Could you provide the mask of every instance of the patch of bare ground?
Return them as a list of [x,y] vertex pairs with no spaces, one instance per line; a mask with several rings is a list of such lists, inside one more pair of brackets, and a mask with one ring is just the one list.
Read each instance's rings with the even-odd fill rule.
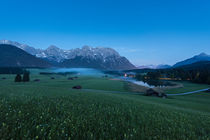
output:
[[[146,93],[147,90],[151,88],[139,85],[129,82],[124,82],[124,88],[130,91],[135,92]],[[173,84],[173,86],[158,87],[156,87],[152,88],[156,91],[161,92],[159,93],[164,93],[165,90],[176,88],[182,88],[183,86],[183,84],[172,82]]]
[[122,79],[113,78],[111,79],[108,80],[120,81]]
[[183,88],[184,87],[183,84],[174,82],[170,82],[174,85],[172,86],[158,87],[152,88],[155,90],[159,92],[165,93],[163,92],[166,90],[177,88]]
[[124,82],[124,88],[130,91],[135,92],[146,93],[146,91],[150,88],[143,86],[139,85],[129,82]]

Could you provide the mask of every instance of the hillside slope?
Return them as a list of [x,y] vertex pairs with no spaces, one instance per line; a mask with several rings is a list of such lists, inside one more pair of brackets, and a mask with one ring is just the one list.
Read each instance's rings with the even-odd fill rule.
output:
[[16,47],[11,45],[1,44],[0,45],[0,67],[50,67],[51,65],[47,62],[39,58],[37,58],[26,52]]
[[115,50],[111,48],[97,47],[93,47],[85,46],[81,48],[77,48],[73,49],[65,50],[52,45],[46,49],[37,49],[33,47],[27,45],[12,41],[6,40],[0,40],[0,43],[5,44],[12,45],[17,47],[36,57],[44,60],[56,67],[78,67],[82,68],[84,67],[88,68],[107,69],[115,70],[128,69],[135,69],[136,67],[126,58],[122,56]]
[[188,70],[203,69],[210,69],[210,61],[199,61],[201,62],[197,62],[192,64],[184,65],[176,68],[180,68]]
[[204,54],[206,53],[202,53],[193,57],[177,63],[172,67],[178,67],[191,64],[202,61],[210,61],[210,55]]

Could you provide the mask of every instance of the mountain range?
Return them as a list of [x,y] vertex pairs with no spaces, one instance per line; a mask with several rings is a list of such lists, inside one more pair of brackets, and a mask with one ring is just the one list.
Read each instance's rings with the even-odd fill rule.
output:
[[16,42],[11,41],[7,40],[2,40],[1,42],[0,40],[0,44],[6,44],[11,45],[17,47],[37,58],[41,59],[52,66],[63,67],[83,67],[90,68],[105,69],[118,70],[131,69],[135,69],[136,67],[132,64],[130,63],[128,59],[124,57],[119,55],[120,54],[113,49],[109,48],[102,48],[98,47],[94,48],[93,47],[85,46],[81,49],[79,48],[68,50],[64,50],[52,45],[46,49],[37,49],[33,47]]
[[165,64],[162,64],[158,65],[147,65],[139,66],[138,69],[162,69],[171,68],[172,66]]
[[8,40],[1,40],[0,43],[0,59],[1,57],[0,63],[0,67],[5,66],[10,66],[33,67],[68,67],[89,68],[93,68],[107,70],[117,70],[140,69],[157,69],[176,68],[197,63],[204,61],[210,61],[210,55],[202,53],[193,57],[177,63],[173,66],[167,65],[148,65],[136,67],[126,58],[122,56],[116,51],[114,49],[108,48],[97,47],[95,48],[87,46],[80,48],[65,50],[59,48],[53,45],[50,46],[46,49],[37,49],[33,47],[27,45],[12,41]]
[[179,67],[186,65],[192,64],[197,62],[206,61],[210,61],[210,55],[204,54],[206,53],[202,53],[200,54],[195,56],[191,58],[185,60],[177,63],[173,66],[174,68]]
[[[196,67],[205,64],[205,65],[208,64],[210,64],[206,62],[210,62],[210,55],[203,53],[201,53],[201,54],[193,56],[194,57],[178,62],[172,66],[168,65],[148,65],[140,66],[137,68],[142,69],[160,69],[175,68],[184,68],[196,66]],[[204,62],[205,62],[205,63],[201,63]]]

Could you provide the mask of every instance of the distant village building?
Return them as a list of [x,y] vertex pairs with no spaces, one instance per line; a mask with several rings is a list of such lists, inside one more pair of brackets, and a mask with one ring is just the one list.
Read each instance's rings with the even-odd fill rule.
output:
[[124,77],[128,77],[132,78],[136,77],[136,73],[132,72],[127,72],[129,73],[125,73],[124,76]]

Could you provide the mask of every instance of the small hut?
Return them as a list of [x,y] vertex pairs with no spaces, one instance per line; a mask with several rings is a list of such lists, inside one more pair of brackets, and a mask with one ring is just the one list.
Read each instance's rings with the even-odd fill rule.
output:
[[210,88],[207,90],[205,91],[208,93],[210,93]]
[[155,91],[155,90],[151,88],[147,90],[145,95],[148,96],[158,96],[159,94],[159,92]]
[[77,86],[73,86],[72,89],[82,89],[82,86],[78,85]]
[[164,93],[159,92],[151,88],[147,90],[145,95],[148,96],[153,96],[165,98],[168,96]]
[[35,79],[34,82],[40,82],[40,79]]
[[71,77],[69,77],[68,80],[75,80]]

